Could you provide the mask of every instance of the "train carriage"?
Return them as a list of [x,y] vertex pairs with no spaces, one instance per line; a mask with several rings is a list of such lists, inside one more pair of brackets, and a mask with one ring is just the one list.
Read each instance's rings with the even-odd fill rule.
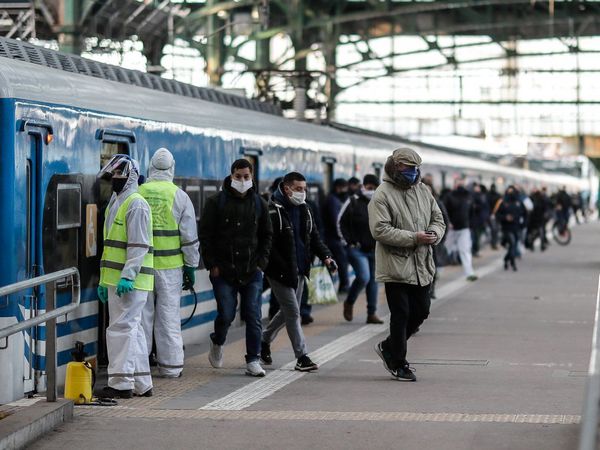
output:
[[[81,308],[57,324],[59,381],[63,379],[65,366],[76,341],[83,341],[88,355],[106,361],[103,338],[107,323],[106,312],[96,295],[102,242],[103,211],[111,194],[109,185],[96,179],[97,170],[115,153],[126,153],[138,160],[144,174],[155,148],[164,147],[171,149],[176,161],[176,183],[191,196],[199,220],[205,199],[218,191],[232,161],[240,157],[249,158],[256,166],[256,180],[262,191],[277,177],[292,169],[306,174],[313,200],[321,199],[335,177],[348,177],[372,172],[382,175],[384,160],[398,143],[394,141],[285,119],[279,116],[253,110],[261,108],[246,102],[245,107],[194,98],[192,87],[171,81],[167,90],[160,78],[84,60],[19,42],[2,39],[0,45],[0,229],[3,254],[0,258],[0,286],[74,266],[80,270],[82,287]],[[41,325],[27,332],[9,337],[7,349],[0,351],[0,403],[15,400],[25,393],[44,389],[45,326]],[[448,182],[456,175],[465,173],[489,182],[501,178],[522,183],[566,184],[576,189],[588,189],[584,181],[566,176],[549,176],[500,166],[418,145],[425,162],[424,170],[437,174]],[[194,315],[184,328],[184,342],[193,343],[206,339],[217,311],[206,271],[200,269],[196,287],[199,304]],[[0,299],[0,328],[45,311],[46,292],[40,288]],[[181,316],[186,319],[192,311],[194,299],[185,292],[181,299]],[[57,306],[70,302],[67,286],[58,287]],[[118,71],[126,74],[127,82],[114,75]],[[135,81],[143,78],[148,86]]]

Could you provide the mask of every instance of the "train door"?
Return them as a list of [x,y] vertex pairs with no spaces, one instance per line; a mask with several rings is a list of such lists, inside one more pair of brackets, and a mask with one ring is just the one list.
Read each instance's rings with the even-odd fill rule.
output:
[[[131,155],[136,141],[135,134],[128,130],[100,129],[96,133],[96,139],[100,141],[101,146],[100,151],[100,158],[97,165],[99,169],[105,165],[114,154],[122,154]],[[112,189],[111,182],[106,180],[98,180],[96,195],[97,227],[98,232],[97,247],[97,254],[102,255],[103,243],[102,235],[103,231],[105,210],[112,195]],[[103,366],[108,364],[105,335],[105,331],[108,326],[109,319],[108,314],[108,306],[104,303],[100,303],[98,314],[98,348],[97,352],[98,364]]]
[[[25,163],[26,177],[26,211],[27,215],[26,258],[25,278],[27,279],[42,275],[44,271],[42,257],[42,221],[44,204],[43,185],[43,161],[44,143],[50,143],[52,136],[52,128],[49,124],[39,121],[24,119],[19,122],[19,131],[26,134],[24,146],[29,146]],[[40,358],[41,344],[38,338],[40,327],[33,327],[25,332],[23,386],[25,394],[36,392],[36,386],[41,374]],[[24,320],[37,316],[45,307],[44,301],[45,287],[40,286],[24,292],[20,302],[20,311]]]
[[323,167],[323,193],[326,197],[331,191],[333,183],[334,177],[334,166],[336,162],[336,159],[332,157],[328,157],[324,156],[322,159]]

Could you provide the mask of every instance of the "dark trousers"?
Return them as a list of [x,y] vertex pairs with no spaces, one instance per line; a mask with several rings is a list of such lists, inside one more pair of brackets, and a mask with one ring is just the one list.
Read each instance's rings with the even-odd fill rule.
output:
[[240,313],[246,323],[246,363],[258,360],[260,356],[262,329],[262,294],[263,276],[261,272],[257,271],[252,281],[240,287],[230,284],[221,277],[210,277],[217,305],[217,315],[214,322],[214,331],[210,336],[214,344],[221,345],[225,344],[228,331],[232,322],[235,318],[239,295],[241,299],[240,304],[241,309]]
[[390,325],[390,334],[382,344],[383,351],[391,355],[390,368],[393,369],[406,365],[407,341],[415,332],[424,321],[428,317],[431,303],[430,296],[431,289],[430,285],[424,286],[412,285],[401,283],[385,282],[385,289],[388,306],[391,314]]
[[347,290],[349,286],[348,268],[348,264],[349,266],[346,249],[341,240],[339,239],[331,238],[326,241],[328,248],[332,251],[332,255],[338,266],[339,286],[339,290]]
[[504,261],[509,262],[513,265],[515,264],[515,258],[518,254],[519,230],[508,230],[506,229],[503,231],[505,244],[507,249],[507,253],[505,254]]

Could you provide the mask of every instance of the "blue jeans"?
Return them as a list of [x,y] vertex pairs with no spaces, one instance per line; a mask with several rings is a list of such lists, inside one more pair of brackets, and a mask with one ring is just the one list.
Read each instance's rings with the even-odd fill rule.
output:
[[366,287],[367,307],[367,313],[370,315],[375,314],[377,308],[378,292],[378,284],[375,278],[375,256],[374,252],[366,252],[354,247],[349,247],[347,250],[349,261],[355,272],[355,278],[349,290],[346,302],[352,305],[355,303],[361,291]]
[[263,276],[261,272],[257,271],[253,279],[248,284],[238,287],[227,282],[221,277],[210,277],[217,305],[217,316],[214,322],[214,332],[209,336],[215,345],[224,345],[229,327],[235,318],[238,294],[241,296],[241,315],[246,323],[246,363],[259,360],[261,348],[262,321],[262,282]]

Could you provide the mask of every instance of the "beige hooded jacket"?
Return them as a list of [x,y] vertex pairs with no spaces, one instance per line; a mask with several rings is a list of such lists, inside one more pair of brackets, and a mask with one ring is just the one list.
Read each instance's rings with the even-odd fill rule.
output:
[[410,165],[420,165],[420,157],[410,149],[398,149],[388,161],[382,183],[378,188],[368,206],[370,230],[376,242],[376,280],[382,282],[393,282],[424,286],[429,285],[433,280],[435,269],[431,245],[418,245],[416,235],[418,231],[434,231],[437,236],[436,244],[440,242],[445,232],[445,226],[442,214],[428,187],[418,180],[413,184],[398,182],[398,177],[388,173],[394,170],[394,160]]

